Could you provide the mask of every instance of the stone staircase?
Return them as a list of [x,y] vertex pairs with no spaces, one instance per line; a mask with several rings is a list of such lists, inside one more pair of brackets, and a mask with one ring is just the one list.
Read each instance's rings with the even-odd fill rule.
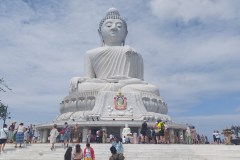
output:
[[[240,160],[240,146],[234,145],[195,145],[173,144],[124,144],[124,152],[125,160]],[[53,151],[50,150],[50,144],[42,143],[32,144],[24,145],[24,147],[15,149],[13,144],[6,144],[5,151],[0,154],[0,160],[59,160],[63,159],[66,150],[64,149],[62,144],[58,143],[56,145],[56,149]],[[108,160],[111,154],[109,149],[111,146],[111,144],[95,144],[91,144],[95,151],[96,160]],[[86,144],[81,144],[82,149]],[[74,144],[70,144],[70,145],[74,146]]]

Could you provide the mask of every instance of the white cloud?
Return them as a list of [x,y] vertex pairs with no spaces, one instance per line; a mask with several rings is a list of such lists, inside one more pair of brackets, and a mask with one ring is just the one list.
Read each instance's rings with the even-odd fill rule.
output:
[[[13,115],[20,120],[26,118],[30,121],[32,117],[23,117],[22,112],[23,108],[33,111],[32,116],[36,120],[43,121],[38,115],[39,108],[48,114],[43,118],[51,121],[59,112],[59,103],[68,93],[69,80],[76,76],[83,76],[83,55],[87,50],[100,46],[100,42],[97,32],[99,21],[105,14],[107,9],[113,5],[120,10],[120,14],[127,19],[129,33],[126,41],[143,55],[145,68],[145,81],[159,86],[161,94],[168,104],[170,113],[178,116],[183,115],[193,108],[202,109],[195,107],[202,102],[214,98],[218,100],[227,95],[239,93],[240,86],[240,77],[238,73],[240,61],[239,47],[240,41],[238,20],[240,17],[238,1],[222,1],[194,0],[190,1],[180,0],[165,1],[161,0],[155,0],[144,3],[140,1],[103,1],[99,2],[61,1],[50,0],[46,1],[5,1],[0,4],[0,73],[13,90],[7,93],[1,93],[1,99],[13,109]],[[199,22],[188,28],[194,20]],[[239,102],[234,96],[230,101]],[[234,107],[230,107],[233,112],[239,110]],[[188,118],[194,124],[194,118]],[[175,25],[180,22],[180,26]],[[226,120],[231,122],[230,118]]]
[[[187,123],[195,126],[197,130],[197,133],[207,135],[210,140],[212,141],[212,134],[214,130],[218,130],[221,133],[223,129],[229,128],[233,125],[240,125],[240,121],[239,120],[240,114],[218,114],[220,115],[215,114],[217,115],[199,116],[191,116],[177,117],[175,118],[176,122],[181,122],[184,124],[186,124]],[[224,136],[222,135],[221,137],[223,138]]]
[[234,110],[238,113],[240,113],[240,107],[239,107]]
[[211,0],[193,0],[189,1],[183,0],[173,0],[169,1],[165,0],[154,0],[150,2],[153,9],[153,14],[159,17],[160,20],[172,19],[180,19],[187,24],[190,20],[199,19],[202,21],[206,21],[210,18],[224,19],[224,20],[236,18],[236,15],[239,14],[238,1],[231,1],[219,0],[215,1]]

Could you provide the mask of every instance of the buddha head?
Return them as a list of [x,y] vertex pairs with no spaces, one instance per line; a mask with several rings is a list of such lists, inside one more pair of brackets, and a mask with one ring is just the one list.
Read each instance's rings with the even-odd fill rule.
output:
[[110,8],[107,12],[106,16],[100,21],[98,32],[102,41],[102,46],[118,46],[125,45],[125,40],[128,32],[127,30],[127,26],[126,22],[120,15],[117,9],[115,8]]

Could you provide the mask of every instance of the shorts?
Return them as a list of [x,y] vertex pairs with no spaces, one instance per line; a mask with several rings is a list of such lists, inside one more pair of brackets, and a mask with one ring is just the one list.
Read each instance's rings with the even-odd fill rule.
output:
[[3,144],[7,142],[7,139],[0,139],[0,144]]
[[63,136],[63,140],[70,140],[70,132],[65,132]]
[[159,131],[159,136],[164,136],[164,130],[160,130],[162,131]]
[[141,132],[142,136],[146,136],[147,135],[147,131],[146,130],[142,130]]

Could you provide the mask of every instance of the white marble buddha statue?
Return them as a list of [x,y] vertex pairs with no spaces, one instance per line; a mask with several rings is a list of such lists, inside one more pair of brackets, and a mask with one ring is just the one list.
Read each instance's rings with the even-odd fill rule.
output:
[[101,20],[99,27],[98,32],[102,41],[102,46],[88,51],[86,52],[84,61],[85,73],[85,78],[76,77],[72,78],[70,84],[70,92],[75,92],[100,91],[118,91],[119,89],[123,92],[125,91],[130,92],[134,91],[141,92],[146,92],[154,94],[159,96],[159,92],[158,88],[153,85],[146,83],[148,82],[143,81],[144,77],[143,62],[142,56],[129,46],[125,44],[125,40],[128,32],[126,23],[124,19],[120,17],[118,10],[114,8],[110,8],[107,13],[106,17]]
[[128,124],[125,124],[125,128],[123,128],[122,133],[122,139],[124,136],[127,137],[132,136],[131,130],[128,126]]
[[[69,94],[61,103],[60,111],[67,117],[72,113],[69,112],[87,111],[91,111],[94,107],[99,92],[106,91],[118,92],[119,90],[123,93],[139,93],[142,99],[138,99],[134,101],[141,101],[148,112],[152,112],[166,114],[167,112],[167,106],[160,96],[158,88],[144,81],[144,68],[142,56],[131,47],[125,44],[125,40],[128,32],[127,28],[127,24],[121,16],[116,8],[110,8],[107,12],[106,16],[100,21],[98,32],[102,42],[102,46],[85,52],[84,65],[85,77],[75,77],[70,80],[70,90]],[[86,113],[81,112],[82,116]]]

